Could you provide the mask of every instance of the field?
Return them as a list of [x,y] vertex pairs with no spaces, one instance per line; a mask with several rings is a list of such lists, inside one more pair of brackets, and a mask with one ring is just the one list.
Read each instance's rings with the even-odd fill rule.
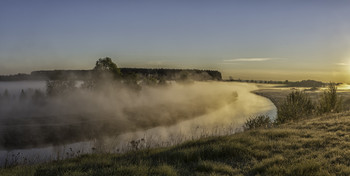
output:
[[297,122],[289,123],[267,129],[262,129],[250,130],[229,136],[206,138],[195,141],[191,141],[174,147],[153,149],[136,151],[124,154],[99,154],[85,155],[77,158],[37,165],[12,167],[0,170],[0,175],[41,175],[45,176],[54,175],[260,175],[350,175],[350,160],[349,156],[350,142],[350,111],[338,114],[326,115],[302,120]]

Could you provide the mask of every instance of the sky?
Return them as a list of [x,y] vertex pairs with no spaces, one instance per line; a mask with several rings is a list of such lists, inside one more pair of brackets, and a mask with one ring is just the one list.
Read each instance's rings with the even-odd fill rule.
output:
[[92,69],[98,58],[109,57],[120,67],[173,68],[189,68],[219,70],[225,78],[232,77],[238,79],[284,80],[294,80],[313,79],[325,81],[350,82],[350,1],[344,0],[214,0],[156,0],[127,0],[123,1],[103,0],[62,0],[58,1],[48,0],[0,0],[0,74],[29,73],[35,70],[66,69]]

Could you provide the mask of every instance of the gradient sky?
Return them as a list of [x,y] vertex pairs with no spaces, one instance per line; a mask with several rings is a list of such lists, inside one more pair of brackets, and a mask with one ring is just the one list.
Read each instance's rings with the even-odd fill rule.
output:
[[121,67],[136,67],[217,69],[223,73],[224,78],[231,77],[245,79],[289,80],[314,79],[325,81],[350,81],[350,1],[342,0],[315,0],[311,1],[303,0],[244,0],[240,1],[230,0],[191,0],[176,1],[164,0],[138,0],[113,1],[109,0],[92,1],[86,0],[61,0],[57,1],[49,0],[0,0],[0,74],[29,73],[34,70],[51,69],[91,69],[98,58],[109,56]]

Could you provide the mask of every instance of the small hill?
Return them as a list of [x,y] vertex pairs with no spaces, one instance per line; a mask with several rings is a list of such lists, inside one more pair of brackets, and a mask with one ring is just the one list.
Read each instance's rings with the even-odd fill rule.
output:
[[343,112],[345,113],[328,115],[306,119],[298,122],[289,123],[267,129],[261,129],[251,130],[229,136],[205,138],[200,140],[188,142],[183,144],[172,147],[137,151],[124,154],[94,154],[81,156],[77,158],[30,166],[20,166],[4,169],[0,169],[0,175],[4,176],[9,175],[35,175],[39,176],[62,175],[172,175],[294,175],[350,175],[350,112]]

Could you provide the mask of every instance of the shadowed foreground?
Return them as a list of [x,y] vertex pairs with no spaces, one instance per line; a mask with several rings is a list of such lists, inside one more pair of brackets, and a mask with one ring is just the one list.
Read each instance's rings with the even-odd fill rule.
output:
[[261,129],[251,130],[241,133],[229,136],[207,138],[172,147],[138,151],[125,154],[99,154],[85,155],[77,158],[43,164],[28,166],[18,166],[4,169],[0,169],[0,175],[41,175],[45,176],[56,175],[153,175],[264,175],[350,175],[350,112],[340,114],[328,115],[302,120],[298,122],[292,122],[268,129]]

